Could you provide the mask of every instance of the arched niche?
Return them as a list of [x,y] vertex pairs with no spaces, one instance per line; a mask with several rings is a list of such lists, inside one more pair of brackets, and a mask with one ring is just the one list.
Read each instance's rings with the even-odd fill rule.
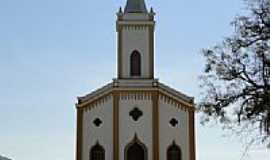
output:
[[105,160],[105,150],[97,141],[96,145],[93,146],[90,151],[90,160]]
[[138,138],[136,134],[134,138],[125,148],[125,160],[147,160],[147,148]]

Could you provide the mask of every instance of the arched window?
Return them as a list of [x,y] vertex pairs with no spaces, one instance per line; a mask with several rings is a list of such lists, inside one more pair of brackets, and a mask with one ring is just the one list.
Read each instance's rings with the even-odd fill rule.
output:
[[135,136],[135,137],[131,143],[126,146],[125,151],[125,160],[147,160],[147,149],[145,145],[139,141],[136,135]]
[[175,142],[172,142],[174,143],[170,146],[169,147],[167,151],[167,160],[182,160],[181,150],[180,147],[175,144]]
[[132,52],[130,59],[130,72],[131,76],[141,76],[141,56],[139,52],[135,50],[135,51]]
[[96,145],[91,148],[90,153],[90,160],[105,160],[105,151],[103,147],[97,143]]

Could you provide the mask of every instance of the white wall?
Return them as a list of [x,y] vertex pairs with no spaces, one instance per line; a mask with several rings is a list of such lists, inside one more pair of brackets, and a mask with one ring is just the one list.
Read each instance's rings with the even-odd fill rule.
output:
[[[167,148],[171,145],[174,140],[176,144],[181,147],[182,155],[182,160],[189,160],[189,138],[188,133],[189,129],[188,122],[188,112],[183,111],[176,107],[171,104],[165,103],[162,99],[160,100],[159,101],[159,113],[160,123],[159,121],[160,126],[159,131],[160,131],[159,135],[160,145],[160,160],[166,160],[166,156]],[[178,124],[175,128],[170,125],[169,121],[173,118],[177,119],[179,123]]]
[[[125,153],[124,153],[126,145],[130,143],[133,139],[136,133],[139,139],[142,143],[146,145],[148,152],[148,160],[152,160],[152,151],[153,147],[152,136],[152,102],[151,98],[141,99],[132,99],[131,97],[128,99],[120,98],[119,105],[119,160],[124,160]],[[89,160],[89,154],[91,147],[95,145],[97,141],[104,147],[106,155],[105,154],[106,160],[113,160],[113,102],[112,97],[106,101],[106,102],[95,107],[90,110],[84,111],[83,118],[83,146],[82,150],[83,156],[82,155],[83,160]],[[188,112],[182,110],[171,104],[165,103],[161,98],[159,101],[159,138],[160,150],[159,152],[160,160],[166,160],[166,152],[168,147],[175,141],[177,145],[181,147],[182,155],[182,160],[189,160],[189,135]],[[135,121],[130,117],[129,112],[136,107],[138,108],[143,112],[143,116],[137,121]],[[104,122],[101,126],[97,128],[93,123],[94,118],[99,118]],[[179,124],[175,128],[170,125],[169,122],[172,118],[178,119]]]
[[[124,160],[124,152],[126,145],[130,143],[133,139],[135,134],[136,133],[141,142],[145,144],[148,150],[148,160],[152,160],[152,102],[149,98],[149,100],[132,100],[128,99],[130,100],[120,100],[119,111],[119,115],[120,119],[119,126],[120,156],[120,160]],[[143,113],[143,116],[136,122],[129,116],[129,112],[135,107],[139,108]]]
[[[113,104],[112,97],[104,103],[99,106],[97,106],[88,111],[84,111],[83,116],[83,142],[82,155],[83,153],[82,159],[85,160],[89,160],[89,155],[91,147],[95,145],[98,140],[99,144],[103,146],[105,150],[105,159],[108,160],[112,160],[113,158],[113,108]],[[96,127],[93,123],[94,119],[97,118],[101,119],[103,123],[102,123],[100,127]]]
[[125,78],[130,78],[130,57],[131,53],[135,50],[139,51],[141,55],[141,62],[142,64],[141,69],[141,73],[142,77],[147,78],[150,76],[149,60],[150,56],[149,51],[149,27],[145,27],[138,29],[133,28],[135,27],[129,28],[124,27],[122,33],[122,58],[123,66],[122,71],[124,79]]

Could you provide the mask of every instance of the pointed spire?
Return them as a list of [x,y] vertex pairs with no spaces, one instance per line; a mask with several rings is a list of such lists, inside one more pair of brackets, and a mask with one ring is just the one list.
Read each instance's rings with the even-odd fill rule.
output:
[[145,1],[143,0],[127,0],[127,2],[124,12],[127,13],[147,13],[147,9],[145,3]]

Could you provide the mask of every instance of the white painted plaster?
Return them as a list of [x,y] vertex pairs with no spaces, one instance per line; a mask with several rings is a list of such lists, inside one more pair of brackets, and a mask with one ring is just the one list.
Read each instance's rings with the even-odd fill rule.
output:
[[[119,111],[119,115],[120,119],[119,126],[120,156],[120,160],[124,160],[124,152],[126,145],[130,143],[133,139],[136,133],[141,142],[146,145],[148,152],[148,160],[152,160],[152,100],[148,99],[150,100],[120,100]],[[129,116],[129,112],[135,107],[139,108],[143,113],[143,116],[136,122]]]
[[[112,96],[109,100],[104,103],[102,103],[98,106],[96,106],[90,110],[84,112],[83,115],[83,140],[82,145],[83,143],[82,151],[83,157],[82,155],[82,160],[89,160],[89,155],[91,147],[95,145],[98,141],[100,145],[102,145],[105,150],[105,159],[108,160],[112,160],[113,158],[113,105]],[[96,118],[100,118],[103,122],[100,127],[96,127],[93,123],[94,119]]]
[[142,78],[148,78],[150,75],[149,60],[150,56],[149,43],[149,31],[148,27],[142,27],[135,29],[134,27],[128,28],[124,27],[122,33],[122,55],[123,69],[122,67],[123,78],[130,78],[130,56],[134,50],[136,50],[140,52],[141,56],[141,70]]
[[[189,137],[188,133],[189,129],[188,120],[188,112],[183,111],[180,109],[176,107],[171,104],[164,103],[163,99],[159,100],[159,116],[160,120],[159,125],[160,123],[159,132],[160,150],[159,155],[160,153],[160,160],[166,160],[166,158],[167,148],[175,141],[176,144],[181,147],[182,155],[182,160],[189,160]],[[178,124],[175,128],[170,125],[169,121],[173,118],[177,119],[179,123]]]

